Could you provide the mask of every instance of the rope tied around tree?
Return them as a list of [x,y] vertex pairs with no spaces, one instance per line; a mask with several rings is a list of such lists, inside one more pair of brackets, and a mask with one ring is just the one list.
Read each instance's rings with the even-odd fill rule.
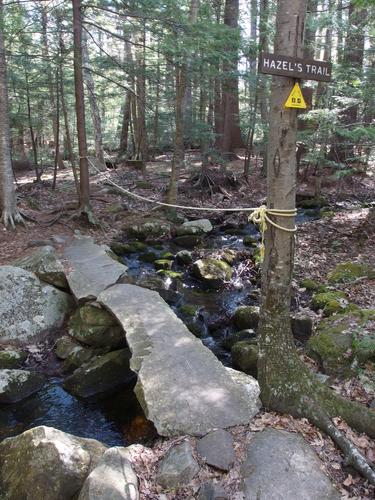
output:
[[298,214],[296,209],[269,209],[265,204],[258,207],[244,207],[228,208],[206,207],[198,207],[172,204],[158,201],[139,195],[128,190],[117,184],[95,166],[88,156],[79,158],[86,158],[94,170],[103,176],[106,180],[120,191],[127,195],[136,199],[157,205],[172,208],[195,211],[228,212],[253,212],[249,215],[248,220],[258,225],[261,234],[260,255],[260,261],[263,262],[265,250],[265,246],[264,242],[265,238],[265,233],[268,228],[267,223],[280,230],[291,233],[295,233],[297,230],[297,225],[292,228],[287,228],[278,224],[270,219],[269,216],[286,217],[294,217]]

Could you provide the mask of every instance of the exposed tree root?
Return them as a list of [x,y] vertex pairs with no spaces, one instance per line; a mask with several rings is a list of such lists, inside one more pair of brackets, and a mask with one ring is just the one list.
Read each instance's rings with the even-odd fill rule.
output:
[[375,438],[375,412],[357,403],[349,401],[334,393],[330,388],[319,382],[297,356],[292,355],[283,365],[282,373],[275,373],[275,366],[271,367],[266,365],[262,365],[260,380],[262,390],[261,399],[268,408],[284,413],[288,413],[299,418],[306,418],[311,422],[329,435],[344,454],[346,464],[352,466],[373,485],[375,485],[375,471],[371,465],[351,441],[343,435],[332,422],[332,418],[340,417],[352,428],[362,433],[366,433],[370,438]]
[[11,227],[14,231],[16,228],[16,224],[25,224],[25,222],[22,216],[18,210],[16,209],[11,210],[5,209],[3,209],[1,217],[1,220],[5,228]]

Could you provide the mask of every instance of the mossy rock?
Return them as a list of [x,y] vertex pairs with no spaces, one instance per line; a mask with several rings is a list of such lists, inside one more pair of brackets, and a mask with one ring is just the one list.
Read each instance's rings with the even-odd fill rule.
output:
[[193,263],[193,273],[203,284],[209,288],[217,289],[224,285],[224,283],[230,281],[232,274],[232,269],[229,264],[223,261],[216,259],[200,259]]
[[239,330],[254,329],[258,328],[259,320],[259,306],[239,306],[235,311],[232,319],[235,325]]
[[158,258],[157,254],[155,252],[149,251],[151,252],[147,252],[140,254],[139,259],[140,261],[148,263],[154,263]]
[[114,241],[110,244],[110,248],[116,255],[120,256],[130,253],[129,248],[130,248],[128,244],[123,243],[115,241]]
[[185,248],[189,248],[187,249],[193,248],[200,243],[201,243],[202,239],[202,235],[200,234],[188,234],[190,235],[186,235],[175,237],[173,241],[173,242],[180,247]]
[[232,265],[233,265],[235,261],[237,256],[237,252],[235,250],[229,249],[225,249],[222,254],[221,256],[221,260],[225,261],[227,264]]
[[83,306],[79,309],[79,313],[82,321],[89,326],[112,326],[117,324],[117,322],[113,315],[110,314],[106,309],[92,305],[88,304]]
[[154,261],[154,265],[156,269],[161,270],[166,270],[171,269],[173,261],[166,259],[159,259]]
[[161,253],[160,257],[161,259],[174,260],[175,258],[174,254],[168,251],[165,251]]
[[317,292],[322,293],[328,291],[328,287],[315,281],[311,279],[308,278],[301,281],[301,287],[305,288],[308,291]]
[[157,271],[157,274],[164,276],[168,278],[175,279],[180,279],[183,277],[183,273],[169,270],[163,269],[161,269]]
[[241,341],[234,344],[231,350],[232,360],[234,366],[238,368],[242,371],[246,373],[255,377],[257,376],[258,346],[254,342],[248,341]]
[[193,260],[192,254],[190,251],[186,250],[180,250],[176,255],[176,260],[178,264],[186,265],[190,264]]
[[323,310],[324,316],[329,316],[336,313],[341,313],[349,309],[349,302],[346,293],[341,291],[334,290],[320,293],[315,293],[312,298],[312,308],[315,310]]
[[188,316],[195,317],[200,308],[200,306],[193,304],[184,304],[180,306],[179,311],[182,314],[186,316]]
[[375,269],[366,264],[360,263],[347,262],[338,264],[328,275],[328,281],[331,283],[351,283],[359,278],[366,277],[371,279],[375,279]]
[[241,341],[245,341],[254,340],[256,336],[256,335],[253,329],[247,329],[243,330],[228,334],[224,339],[223,342],[223,347],[228,350],[230,351],[234,345],[235,344]]
[[[117,348],[125,345],[125,335],[122,329],[107,311],[100,309],[93,311],[98,308],[86,304],[75,312],[70,319],[68,326],[68,332],[70,336],[84,344],[95,347],[102,347]],[[94,314],[98,314],[97,319]],[[102,311],[106,314],[101,315]]]
[[259,240],[260,239],[255,236],[251,235],[245,235],[243,239],[243,245],[245,246],[252,247],[256,247],[258,244]]
[[10,369],[19,368],[26,359],[28,355],[24,352],[14,348],[8,348],[10,349],[0,350],[0,369]]
[[168,223],[161,221],[149,221],[142,224],[136,225],[128,228],[128,232],[129,236],[137,238],[138,240],[147,241],[156,241],[168,238],[170,237],[171,225]]

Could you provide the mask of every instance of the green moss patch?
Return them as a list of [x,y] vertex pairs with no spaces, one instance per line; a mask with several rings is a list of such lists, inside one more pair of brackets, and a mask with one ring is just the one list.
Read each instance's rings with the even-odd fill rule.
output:
[[359,278],[366,277],[371,279],[375,278],[375,269],[366,264],[360,263],[347,262],[338,264],[328,275],[328,281],[331,283],[349,283],[353,282]]

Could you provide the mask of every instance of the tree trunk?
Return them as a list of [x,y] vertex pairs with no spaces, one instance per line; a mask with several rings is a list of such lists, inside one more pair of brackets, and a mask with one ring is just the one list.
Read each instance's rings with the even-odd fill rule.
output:
[[[268,122],[269,118],[268,97],[266,90],[267,80],[266,75],[258,74],[258,98],[261,120],[263,136],[262,161],[262,174],[266,177],[267,163],[268,137]],[[260,0],[259,31],[260,29],[259,42],[260,52],[268,52],[269,46],[268,34],[269,4],[269,0]]]
[[[335,416],[340,416],[350,425],[361,432],[367,432],[371,437],[375,437],[375,412],[358,404],[347,401],[337,395],[328,387],[320,383],[300,359],[296,350],[291,332],[290,317],[291,286],[294,251],[294,234],[269,225],[266,234],[266,249],[262,272],[262,296],[259,331],[260,335],[258,367],[258,378],[261,389],[261,398],[265,407],[295,416],[307,418],[330,435],[339,447],[347,453],[346,446],[349,442],[343,445],[339,431],[334,427],[330,419]],[[297,123],[296,110],[285,108],[284,104],[295,81],[291,78],[274,76],[272,82],[270,113],[270,130],[268,152],[267,205],[268,209],[295,210],[296,170],[296,161],[295,154]],[[276,53],[296,57],[301,57],[306,0],[278,0],[275,43]],[[358,457],[348,456],[354,467],[367,477],[374,479],[365,459]],[[294,225],[294,217],[281,217],[271,216],[276,223],[288,229],[292,229]]]
[[230,153],[235,151],[235,149],[245,147],[242,139],[239,121],[239,101],[238,78],[237,72],[238,70],[238,54],[240,37],[238,25],[239,9],[239,0],[226,0],[225,4],[224,19],[224,23],[232,32],[230,46],[228,46],[228,55],[229,61],[223,64],[224,79],[223,84],[223,114],[224,118],[223,133],[221,148],[222,153]]
[[22,218],[17,208],[12,166],[11,159],[10,138],[9,112],[6,62],[3,35],[3,0],[0,0],[0,186],[1,220],[5,227],[11,226],[13,229],[16,223],[22,222]]
[[[145,51],[145,24],[144,23],[141,31],[140,31],[137,42],[141,47],[136,48],[136,57],[137,73],[136,82],[137,104],[137,117],[138,121],[137,125],[138,141],[139,155],[143,161],[142,174],[146,176],[146,164],[148,160],[148,144],[146,124],[146,74]],[[135,122],[133,116],[133,125]]]
[[76,113],[77,127],[78,143],[80,162],[80,211],[85,214],[92,220],[92,213],[90,203],[89,173],[88,168],[87,147],[85,121],[84,90],[83,83],[82,60],[82,27],[81,4],[81,0],[72,0],[73,12],[74,51],[74,73],[75,91]]
[[85,31],[82,32],[82,57],[85,68],[83,73],[88,95],[94,132],[95,154],[97,160],[98,160],[100,171],[106,171],[106,166],[104,158],[103,142],[102,137],[102,125],[95,89],[95,85],[92,74],[90,70],[90,63],[87,42],[87,35]]

